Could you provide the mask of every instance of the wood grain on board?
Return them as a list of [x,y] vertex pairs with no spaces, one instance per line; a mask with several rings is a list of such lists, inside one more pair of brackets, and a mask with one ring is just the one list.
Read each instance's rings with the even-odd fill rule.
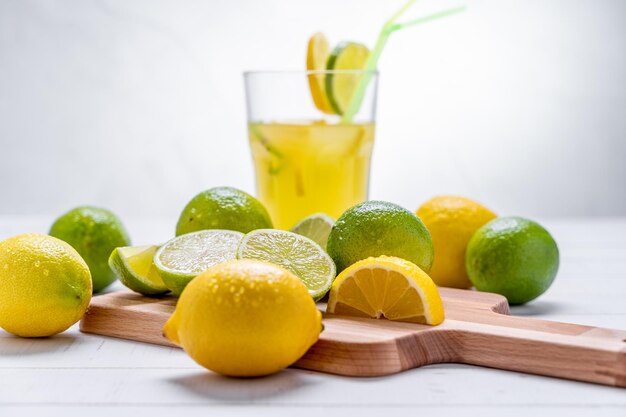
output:
[[[626,387],[626,331],[607,329],[509,316],[509,309],[505,298],[499,295],[466,290],[439,288],[445,307],[446,320],[440,326],[433,326],[340,316],[324,315],[325,328],[316,344],[294,365],[301,368],[336,374],[354,376],[382,376],[429,364],[455,362],[617,386]],[[91,333],[174,347],[162,334],[162,327],[175,308],[176,298],[169,296],[161,298],[149,298],[125,290],[94,297],[80,325],[81,332]]]

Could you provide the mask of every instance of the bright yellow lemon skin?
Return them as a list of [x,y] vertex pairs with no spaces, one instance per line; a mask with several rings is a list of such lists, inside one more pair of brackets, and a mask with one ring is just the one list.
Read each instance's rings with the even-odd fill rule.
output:
[[450,195],[443,195],[432,198],[419,207],[416,214],[424,223],[431,234],[434,246],[434,262],[429,274],[437,285],[446,287],[463,288],[470,288],[472,285],[468,277],[465,266],[465,254],[468,243],[473,234],[482,226],[497,217],[493,212],[479,203],[465,197]]
[[229,376],[250,377],[272,374],[294,363],[317,341],[321,330],[321,315],[304,284],[292,273],[274,264],[253,260],[236,260],[223,263],[210,268],[191,281],[182,293],[174,313],[164,327],[165,336],[183,348],[198,364],[212,371]]
[[88,266],[75,249],[62,240],[46,235],[34,233],[18,235],[0,242],[0,327],[15,335],[25,337],[42,337],[49,336],[62,332],[78,321],[84,313],[90,301],[92,292],[92,280]]

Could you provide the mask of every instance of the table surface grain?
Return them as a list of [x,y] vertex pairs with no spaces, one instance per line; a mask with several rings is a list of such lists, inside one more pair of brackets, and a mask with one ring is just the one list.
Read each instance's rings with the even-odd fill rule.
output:
[[[626,416],[626,390],[622,389],[458,364],[433,365],[387,377],[367,378],[351,378],[293,369],[289,369],[269,377],[253,379],[231,379],[211,373],[198,366],[182,350],[83,334],[75,326],[63,334],[44,339],[21,339],[0,330],[0,416],[114,416],[133,415],[170,416],[220,415],[288,416],[339,415],[380,416],[384,413],[433,415],[496,416],[561,415],[570,416]],[[512,314],[626,330],[626,218],[606,219],[539,219],[557,239],[561,253],[561,266],[556,281],[547,293],[527,306],[512,308]],[[131,220],[126,223],[135,245],[166,241],[174,231],[169,219],[144,218]],[[0,221],[0,239],[24,232],[46,232],[54,217],[1,216]],[[118,283],[110,289],[122,288]]]

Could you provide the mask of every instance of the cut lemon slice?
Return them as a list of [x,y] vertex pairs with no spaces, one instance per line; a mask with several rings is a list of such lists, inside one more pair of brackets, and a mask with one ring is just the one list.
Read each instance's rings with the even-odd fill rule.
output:
[[352,42],[342,42],[333,50],[328,59],[326,68],[335,72],[329,73],[326,77],[325,84],[326,95],[332,107],[336,113],[341,115],[348,107],[355,91],[359,84],[362,74],[348,71],[361,70],[364,68],[369,56],[369,49],[364,45]]
[[416,265],[406,260],[394,257],[381,256],[368,258],[357,262],[346,269],[337,277],[332,286],[327,309],[327,313],[375,318],[383,317],[392,320],[434,325],[440,324],[444,318],[444,310],[442,301],[437,288],[431,278]]
[[159,295],[169,292],[153,262],[153,257],[159,246],[133,246],[131,247],[118,247],[112,253],[108,261],[111,269],[116,273],[124,285],[134,291],[146,295]]
[[316,107],[323,112],[329,114],[335,114],[333,108],[326,97],[325,84],[325,75],[323,71],[325,70],[330,51],[329,43],[325,36],[321,32],[317,32],[309,38],[307,53],[307,71],[317,71],[308,74],[308,79],[312,98]]

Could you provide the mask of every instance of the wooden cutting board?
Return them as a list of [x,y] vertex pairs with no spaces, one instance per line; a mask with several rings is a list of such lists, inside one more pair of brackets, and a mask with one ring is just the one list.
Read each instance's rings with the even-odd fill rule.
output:
[[[455,362],[617,386],[626,387],[626,331],[606,329],[510,316],[506,298],[495,294],[472,291],[440,288],[445,307],[446,320],[440,326],[433,326],[340,316],[326,315],[323,320],[325,327],[318,342],[294,366],[302,368],[336,374],[354,376],[382,376],[429,364]],[[175,346],[162,336],[162,327],[173,311],[177,299],[173,297],[149,298],[131,292],[121,291],[94,297],[80,324],[81,331],[91,333],[168,346]]]

